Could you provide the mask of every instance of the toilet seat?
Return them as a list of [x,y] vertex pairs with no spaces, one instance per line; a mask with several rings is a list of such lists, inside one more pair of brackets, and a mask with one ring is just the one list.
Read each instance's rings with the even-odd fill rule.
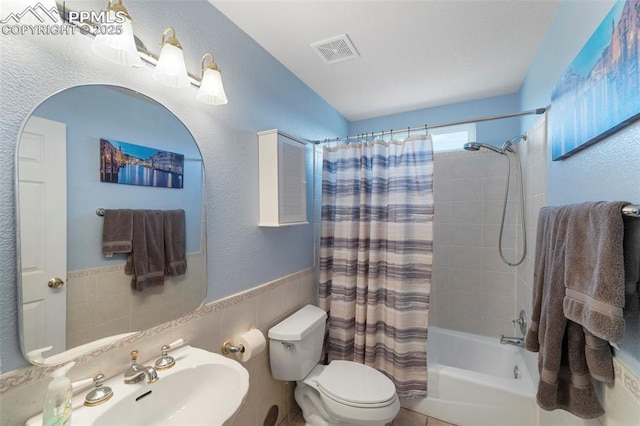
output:
[[397,397],[394,383],[382,373],[371,367],[351,361],[332,361],[316,379],[317,386],[321,394],[339,403],[353,407],[370,408],[383,407],[392,404]]

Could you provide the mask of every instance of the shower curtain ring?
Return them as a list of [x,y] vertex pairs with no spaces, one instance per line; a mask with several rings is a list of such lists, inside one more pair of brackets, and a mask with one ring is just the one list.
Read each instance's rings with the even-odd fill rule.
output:
[[407,137],[410,138],[411,134],[411,130],[409,126],[408,125],[407,132]]

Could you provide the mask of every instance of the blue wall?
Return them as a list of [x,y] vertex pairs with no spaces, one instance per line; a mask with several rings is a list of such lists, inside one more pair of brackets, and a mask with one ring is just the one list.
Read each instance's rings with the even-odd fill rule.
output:
[[[636,123],[604,140],[561,161],[551,161],[551,145],[554,141],[549,139],[547,171],[547,205],[557,205],[599,200],[626,200],[640,204],[640,123]],[[538,52],[520,91],[521,108],[526,109],[551,103],[551,91],[558,80],[612,7],[616,1],[583,2],[561,1],[558,11]],[[637,314],[626,319],[627,327],[622,345],[616,356],[637,374],[640,374],[640,319]],[[531,124],[531,119],[525,117],[522,121],[522,128],[526,130]]]
[[[519,111],[519,99],[517,94],[487,98],[475,101],[454,104],[418,110],[371,119],[352,122],[350,128],[350,136],[362,133],[393,130],[400,131],[409,127],[417,127],[430,124],[434,124],[511,113]],[[507,119],[477,123],[476,128],[476,137],[477,141],[499,146],[519,133],[520,129],[520,122],[518,118]]]

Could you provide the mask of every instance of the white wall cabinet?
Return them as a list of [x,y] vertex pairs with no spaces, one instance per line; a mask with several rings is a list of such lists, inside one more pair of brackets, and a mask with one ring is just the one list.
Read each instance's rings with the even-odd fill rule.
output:
[[275,129],[258,133],[259,163],[260,220],[258,226],[267,227],[280,227],[307,223],[307,190],[305,156],[306,151],[305,142],[296,139]]

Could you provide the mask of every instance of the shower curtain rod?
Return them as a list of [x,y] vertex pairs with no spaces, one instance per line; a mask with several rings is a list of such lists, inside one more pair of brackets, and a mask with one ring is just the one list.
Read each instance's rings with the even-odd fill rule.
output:
[[[505,114],[481,117],[470,119],[447,122],[430,125],[426,124],[422,126],[403,129],[397,129],[396,132],[400,133],[438,128],[471,123],[475,123],[509,118],[527,115],[537,115],[545,113],[547,107],[540,108],[514,113]],[[366,133],[350,136],[327,139],[323,141],[315,141],[315,144],[319,144],[339,141],[371,136],[380,136],[386,133],[393,134],[394,130],[386,131]]]

